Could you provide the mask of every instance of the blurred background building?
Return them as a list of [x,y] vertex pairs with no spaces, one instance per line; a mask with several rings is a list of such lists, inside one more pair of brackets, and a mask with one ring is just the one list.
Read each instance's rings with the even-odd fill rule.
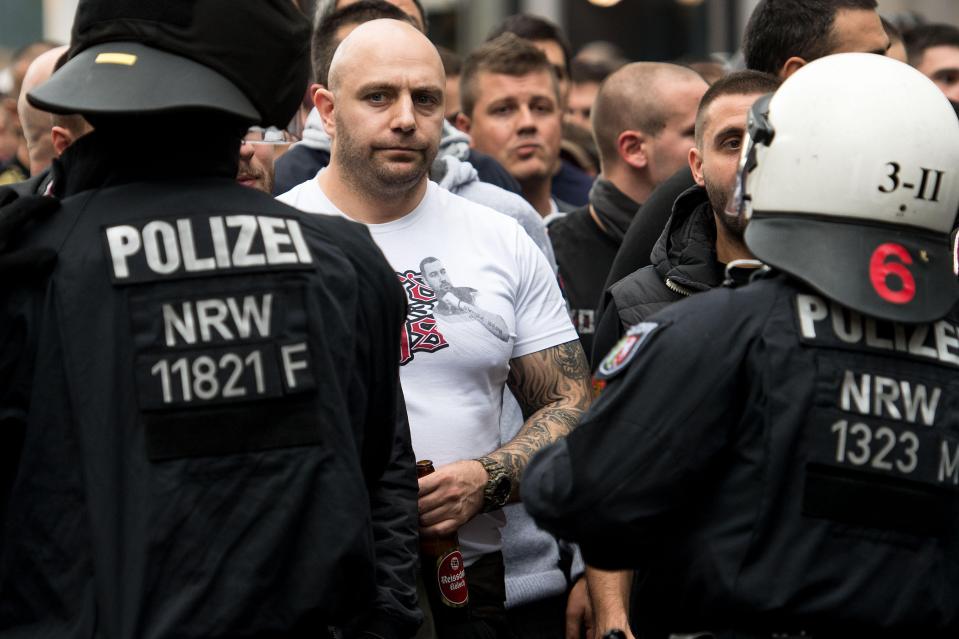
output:
[[[613,43],[631,60],[726,59],[737,51],[745,22],[758,0],[422,0],[430,16],[430,35],[435,42],[464,53],[475,47],[502,18],[515,12],[529,12],[549,18],[564,28],[576,52],[587,43],[599,40]],[[0,70],[6,66],[12,53],[25,44],[39,40],[67,43],[77,0],[0,0]],[[959,25],[959,0],[879,0],[880,13],[898,23],[908,25],[918,19]],[[316,0],[299,0],[305,6]]]

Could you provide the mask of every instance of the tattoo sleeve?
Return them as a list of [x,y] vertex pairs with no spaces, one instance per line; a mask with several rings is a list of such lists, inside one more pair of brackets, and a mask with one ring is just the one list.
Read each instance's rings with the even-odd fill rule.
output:
[[520,404],[526,421],[514,438],[489,456],[502,464],[512,479],[513,489],[512,499],[517,501],[522,474],[533,455],[542,448],[564,437],[574,429],[591,401],[589,368],[579,340],[575,340],[512,360],[507,383]]

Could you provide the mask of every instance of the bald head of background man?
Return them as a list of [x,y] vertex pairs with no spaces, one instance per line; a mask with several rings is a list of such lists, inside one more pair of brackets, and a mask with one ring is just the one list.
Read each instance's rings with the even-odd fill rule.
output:
[[699,74],[685,67],[666,63],[639,62],[626,65],[608,77],[601,87],[592,110],[592,126],[601,161],[602,175],[637,203],[643,203],[654,188],[686,164],[689,151],[695,144],[694,136],[697,107],[708,86]]
[[334,203],[360,222],[379,223],[400,218],[413,210],[425,194],[430,166],[437,153],[444,119],[444,69],[436,48],[416,27],[404,22],[387,19],[370,21],[359,26],[343,40],[333,57],[329,71],[329,86],[314,93],[314,103],[333,142],[329,167],[319,175],[321,188]]
[[26,99],[28,93],[48,80],[54,72],[58,60],[69,49],[65,45],[46,51],[35,58],[25,72],[18,102],[18,113],[22,128],[29,158],[29,167],[31,175],[36,175],[48,168],[53,159],[60,156],[76,139],[92,129],[81,115],[55,115],[32,106]]
[[48,80],[52,74],[58,60],[67,50],[68,46],[62,46],[47,51],[37,56],[25,71],[17,107],[29,158],[30,173],[34,175],[46,169],[57,154],[54,147],[51,134],[52,116],[49,112],[42,111],[30,105],[26,98],[27,93]]

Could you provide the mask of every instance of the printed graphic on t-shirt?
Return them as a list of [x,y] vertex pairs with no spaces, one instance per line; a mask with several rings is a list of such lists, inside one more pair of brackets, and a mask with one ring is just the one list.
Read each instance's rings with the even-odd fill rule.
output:
[[401,339],[401,353],[400,366],[404,365],[413,360],[416,352],[433,352],[448,347],[449,343],[437,328],[433,311],[437,301],[434,291],[424,282],[422,274],[411,270],[396,274],[406,292],[409,303],[408,312]]
[[500,341],[508,342],[510,336],[507,324],[500,315],[482,309],[476,304],[477,288],[453,285],[441,260],[434,257],[426,257],[420,263],[420,271],[407,270],[397,275],[407,294],[409,305],[408,315],[401,341],[401,366],[414,359],[416,352],[434,352],[449,346],[449,342],[437,326],[437,316],[451,322],[465,321],[477,323]]

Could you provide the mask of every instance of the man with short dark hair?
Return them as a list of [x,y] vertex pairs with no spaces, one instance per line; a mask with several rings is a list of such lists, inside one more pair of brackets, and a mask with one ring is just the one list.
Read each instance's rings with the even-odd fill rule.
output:
[[784,79],[809,62],[826,55],[844,52],[866,52],[884,55],[889,46],[889,39],[884,30],[878,13],[876,0],[762,0],[750,16],[744,35],[743,48],[747,68],[779,76]]
[[959,30],[954,26],[946,24],[930,24],[918,26],[906,32],[903,36],[909,63],[937,84],[950,101],[959,103]]
[[446,101],[445,106],[445,117],[450,124],[455,124],[455,119],[461,108],[459,90],[463,59],[459,54],[445,47],[437,46],[444,68],[446,79],[445,97]]
[[[570,91],[572,56],[568,40],[559,27],[553,23],[541,17],[524,13],[509,16],[488,35],[487,42],[507,33],[511,33],[530,42],[542,51],[552,66],[558,81],[560,109],[564,115]],[[560,159],[556,164],[550,186],[553,197],[557,200],[575,206],[580,206],[586,204],[592,180],[587,174],[566,160]]]
[[[400,9],[412,19],[419,30],[424,33],[428,33],[428,17],[421,0],[386,0],[391,4]],[[361,0],[321,0],[317,4],[315,12],[314,23],[318,24],[338,10],[349,6]]]
[[469,135],[473,147],[496,158],[520,184],[523,195],[544,219],[561,210],[551,193],[552,176],[558,161],[561,136],[562,117],[560,88],[554,70],[545,55],[528,41],[508,32],[474,50],[465,60],[461,81],[461,112],[457,118],[457,126]]
[[630,223],[654,189],[686,163],[690,149],[693,145],[697,106],[708,87],[699,74],[685,67],[664,63],[639,62],[624,66],[607,78],[600,89],[592,115],[592,128],[601,159],[602,172],[591,190],[589,204],[553,221],[549,228],[561,277],[576,327],[585,350],[591,353],[594,328],[594,313],[601,299],[608,271]]
[[[676,200],[671,217],[653,252],[653,264],[637,271],[615,284],[607,291],[606,311],[596,336],[594,360],[598,360],[609,351],[627,329],[657,311],[690,295],[719,286],[724,279],[724,267],[736,260],[752,259],[743,241],[745,219],[728,211],[735,187],[741,146],[745,136],[747,113],[757,98],[775,90],[780,84],[775,76],[754,71],[743,71],[720,78],[703,96],[695,116],[695,146],[688,151],[688,159],[696,184]],[[587,568],[587,576],[598,626],[603,632],[617,626],[628,627],[624,602],[629,600],[632,576],[628,573],[608,573]]]
[[571,84],[566,106],[565,120],[567,124],[573,124],[588,131],[592,131],[591,118],[591,112],[602,83],[608,76],[616,70],[594,63],[589,63],[574,59],[571,64]]

